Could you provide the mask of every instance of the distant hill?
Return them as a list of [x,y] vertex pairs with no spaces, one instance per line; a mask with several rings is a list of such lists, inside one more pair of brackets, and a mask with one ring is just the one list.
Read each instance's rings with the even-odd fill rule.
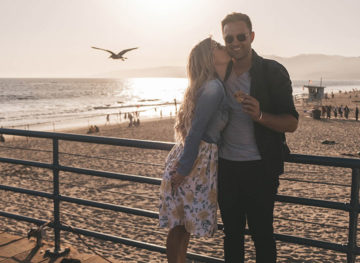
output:
[[[289,72],[292,80],[305,80],[309,79],[313,80],[322,78],[329,80],[360,80],[360,57],[348,57],[317,54],[304,54],[292,57],[282,57],[267,55],[263,56],[277,61],[285,66]],[[134,77],[179,77],[181,78],[186,77],[186,68],[178,66],[163,66],[165,67],[144,68],[132,69],[110,72],[101,75],[101,77],[119,78]]]
[[273,59],[284,65],[287,69],[292,79],[302,80],[311,79],[311,80],[323,78],[329,80],[360,80],[360,57],[352,57],[334,56],[318,54],[304,54],[296,56],[287,58],[274,56],[263,56],[267,58]]

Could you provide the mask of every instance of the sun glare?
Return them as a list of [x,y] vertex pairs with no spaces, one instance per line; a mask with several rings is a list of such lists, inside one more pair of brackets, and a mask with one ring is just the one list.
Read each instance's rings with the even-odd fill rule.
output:
[[172,101],[176,98],[179,102],[181,100],[188,83],[188,80],[184,78],[133,78],[128,80],[127,86],[128,85],[130,86],[132,91],[137,91],[134,95],[135,97],[137,96],[138,98],[155,100],[160,98],[166,101]]
[[171,15],[171,16],[185,12],[187,8],[190,8],[190,0],[184,0],[180,1],[176,0],[140,0],[122,1],[114,0],[110,5],[112,10],[121,10],[125,9],[134,11],[135,9],[137,14],[132,14],[137,16],[139,15],[150,16],[156,20],[158,16],[167,15]]
[[147,12],[156,13],[160,14],[166,12],[182,12],[184,8],[188,5],[189,1],[187,0],[180,1],[174,0],[134,0],[136,1],[132,1],[132,4],[137,6],[138,9]]

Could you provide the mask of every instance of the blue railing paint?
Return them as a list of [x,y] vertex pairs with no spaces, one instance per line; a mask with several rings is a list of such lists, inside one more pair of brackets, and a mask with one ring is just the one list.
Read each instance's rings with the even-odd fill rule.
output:
[[[104,137],[59,133],[20,130],[0,128],[0,133],[4,134],[22,136],[53,139],[53,160],[52,164],[0,157],[0,162],[32,166],[36,167],[49,169],[53,170],[53,194],[16,187],[0,185],[0,190],[10,191],[48,198],[53,200],[54,206],[54,216],[53,223],[49,225],[54,228],[55,236],[55,252],[60,252],[60,230],[73,232],[102,239],[159,252],[165,253],[165,248],[160,246],[118,237],[84,229],[69,227],[60,223],[60,202],[62,201],[100,208],[153,218],[158,218],[158,213],[150,211],[109,204],[82,199],[63,196],[59,193],[59,171],[64,171],[122,180],[158,185],[161,183],[161,179],[157,178],[126,174],[121,174],[59,165],[58,141],[62,140],[103,144],[118,146],[122,146],[161,150],[169,150],[173,147],[174,143],[124,139]],[[316,240],[279,234],[274,234],[277,240],[316,247],[346,253],[348,263],[354,263],[357,255],[360,255],[360,249],[356,243],[357,220],[360,207],[359,208],[360,160],[344,158],[291,154],[287,162],[303,164],[317,165],[348,168],[352,168],[351,200],[350,204],[320,200],[278,195],[276,201],[342,210],[349,212],[349,232],[347,245],[338,244]],[[25,221],[39,225],[46,223],[45,221],[2,211],[0,211],[0,216]],[[193,253],[188,253],[188,258],[208,262],[223,262],[223,260],[211,257],[204,256]],[[218,224],[218,228],[222,229],[222,224]]]

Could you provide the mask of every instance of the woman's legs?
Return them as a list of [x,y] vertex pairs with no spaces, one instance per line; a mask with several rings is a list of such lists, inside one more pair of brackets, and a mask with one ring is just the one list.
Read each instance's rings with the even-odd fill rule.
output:
[[185,263],[186,259],[186,253],[189,241],[190,235],[190,233],[188,233],[183,225],[179,226],[176,226],[169,231],[167,238],[166,246],[167,248],[167,254],[168,262],[171,263]]

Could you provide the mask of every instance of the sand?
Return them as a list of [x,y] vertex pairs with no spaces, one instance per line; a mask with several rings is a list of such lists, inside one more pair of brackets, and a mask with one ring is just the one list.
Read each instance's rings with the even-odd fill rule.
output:
[[[300,113],[300,122],[297,131],[287,135],[287,141],[293,153],[351,158],[360,159],[360,145],[359,134],[360,122],[354,121],[354,112],[350,112],[350,119],[330,119],[314,120],[308,115],[315,104],[308,104],[297,101],[297,108]],[[77,167],[161,178],[167,151],[137,149],[133,148],[61,141],[59,145],[61,164]],[[149,210],[157,212],[159,186],[60,172],[60,191],[62,195]],[[164,246],[167,230],[158,228],[157,220],[94,208],[71,204],[63,202],[61,206],[61,221],[74,227],[85,228],[118,236]],[[274,232],[342,244],[347,244],[348,232],[348,213],[334,210],[276,202]],[[350,202],[351,169],[336,168],[320,166],[291,164],[287,162],[279,190],[279,194],[341,202]],[[161,141],[173,141],[173,129],[174,119],[165,118],[149,121],[142,121],[140,126],[128,128],[127,123],[112,125],[100,126],[100,132],[94,135]],[[45,169],[0,163],[0,184],[8,185],[48,192],[52,192],[52,172]],[[45,162],[52,162],[51,140],[33,138],[25,139],[8,136],[5,143],[0,144],[0,156]],[[33,217],[48,221],[52,216],[52,202],[46,199],[4,191],[0,191],[0,210]],[[166,262],[164,254],[99,240],[83,237],[88,244],[103,255],[119,262]],[[346,254],[326,250],[291,244],[278,241],[278,262],[346,262]],[[213,238],[191,238],[189,251],[214,257],[222,258],[222,232],[218,230]],[[1,217],[0,230],[24,236],[33,225]],[[335,94],[335,99],[323,100],[324,105],[348,105],[353,109],[357,98],[355,93]],[[92,253],[78,238],[75,234],[62,232],[62,246],[69,244],[86,253]],[[250,237],[246,237],[246,262],[254,262],[254,249]],[[66,132],[86,134],[87,128],[83,128]],[[335,141],[334,145],[322,144],[324,140]],[[52,236],[52,231],[48,230],[48,241]],[[309,182],[299,182],[294,180],[301,180]]]

